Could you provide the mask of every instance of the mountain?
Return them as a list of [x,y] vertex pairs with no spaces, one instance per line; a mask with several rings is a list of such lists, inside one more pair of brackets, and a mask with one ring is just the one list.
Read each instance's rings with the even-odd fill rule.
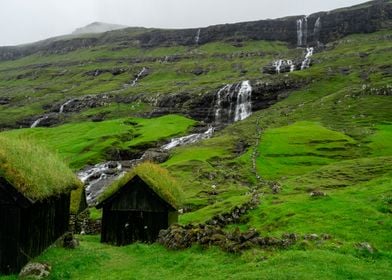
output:
[[100,22],[95,22],[77,29],[73,32],[71,33],[74,35],[86,34],[95,33],[102,33],[115,30],[127,28],[128,27],[124,25],[112,24]]
[[81,247],[72,251],[54,246],[37,259],[53,266],[50,279],[110,279],[138,278],[146,279],[392,279],[392,249],[390,240],[392,223],[392,30],[392,1],[372,1],[361,5],[312,15],[182,30],[128,28],[103,33],[51,39],[33,44],[0,49],[0,136],[12,139],[23,138],[57,152],[85,183],[89,205],[93,206],[101,192],[124,171],[145,160],[157,162],[182,184],[183,202],[178,225],[162,232],[158,244],[136,244],[117,248],[98,243],[100,212],[93,208],[81,219],[84,232],[96,235],[79,235]]
[[[348,8],[327,12],[316,13],[308,16],[295,16],[272,20],[266,20],[211,26],[200,29],[201,36],[198,45],[223,40],[239,41],[248,40],[275,40],[287,42],[294,46],[298,44],[302,46],[320,43],[325,44],[351,34],[373,32],[391,26],[392,10],[392,2],[388,0],[378,0]],[[48,40],[23,46],[11,47],[0,47],[0,60],[9,60],[39,52],[48,53],[63,53],[79,49],[95,47],[107,44],[125,45],[130,44],[146,48],[161,46],[189,46],[194,45],[199,29],[186,29],[175,30],[128,28],[106,33],[100,33],[93,36],[52,41]],[[301,26],[303,37],[299,43],[297,34],[299,25]]]

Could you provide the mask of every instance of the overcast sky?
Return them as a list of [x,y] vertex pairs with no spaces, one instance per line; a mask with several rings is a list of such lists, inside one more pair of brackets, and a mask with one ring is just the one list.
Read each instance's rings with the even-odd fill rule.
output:
[[177,28],[206,26],[216,24],[281,17],[291,15],[300,15],[329,10],[340,7],[366,2],[362,0],[0,0],[0,46],[27,43],[51,37],[70,33],[75,29],[96,21],[121,24],[132,26]]

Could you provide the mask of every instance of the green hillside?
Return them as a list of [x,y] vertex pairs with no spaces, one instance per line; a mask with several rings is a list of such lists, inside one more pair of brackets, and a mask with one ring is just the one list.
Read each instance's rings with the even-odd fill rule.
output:
[[[225,232],[256,230],[262,235],[278,238],[287,233],[294,233],[299,237],[296,243],[286,248],[252,248],[236,254],[225,252],[216,247],[205,248],[198,245],[179,251],[168,250],[159,244],[137,244],[121,247],[100,244],[98,236],[79,236],[82,245],[73,251],[53,246],[36,259],[52,265],[51,279],[392,279],[392,30],[387,29],[376,33],[351,35],[327,45],[313,56],[313,65],[309,69],[276,75],[263,74],[262,68],[276,58],[303,57],[303,51],[281,42],[248,41],[237,44],[225,41],[190,47],[181,46],[146,49],[134,47],[114,51],[110,45],[55,55],[36,54],[12,61],[0,61],[0,98],[11,99],[8,104],[0,105],[0,136],[10,139],[31,139],[58,153],[75,170],[110,159],[118,151],[135,153],[146,147],[155,147],[169,141],[172,137],[186,135],[199,123],[188,116],[170,114],[155,118],[148,117],[154,110],[153,101],[162,96],[186,92],[198,97],[208,92],[215,92],[226,84],[246,80],[268,82],[287,80],[299,82],[301,86],[290,91],[287,97],[267,108],[253,113],[249,118],[229,125],[216,132],[212,138],[171,150],[169,159],[162,164],[183,187],[185,213],[180,216],[180,224],[202,223],[249,201],[251,189],[261,193],[260,204],[242,217],[241,221],[224,227]],[[53,104],[60,105],[72,98],[106,93],[114,96],[109,104],[63,114],[59,122],[49,127],[15,129],[48,112]],[[134,87],[126,86],[144,66],[151,72]],[[116,75],[106,72],[97,76],[86,75],[91,70],[125,68],[123,73]],[[93,123],[95,116],[103,116],[102,120]],[[195,69],[202,69],[200,76],[193,73]],[[18,279],[15,275],[0,279]],[[141,94],[143,100],[131,99]],[[320,196],[312,196],[311,192],[320,192]],[[165,57],[174,58],[165,62]]]

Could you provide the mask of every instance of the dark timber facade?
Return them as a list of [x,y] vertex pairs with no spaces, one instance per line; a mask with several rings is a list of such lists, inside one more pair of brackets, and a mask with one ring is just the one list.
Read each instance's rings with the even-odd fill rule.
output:
[[33,201],[25,197],[14,188],[7,181],[0,177],[0,275],[3,274],[17,273],[30,259],[38,255],[50,245],[58,238],[66,232],[68,228],[69,216],[70,194],[66,193],[59,196],[49,197],[42,201],[38,202]]
[[136,175],[123,187],[110,197],[99,204],[96,208],[103,208],[101,239],[102,242],[120,246],[129,244],[136,241],[147,242],[154,242],[157,238],[160,230],[168,228],[169,225],[177,221],[177,210],[155,193],[140,177]]

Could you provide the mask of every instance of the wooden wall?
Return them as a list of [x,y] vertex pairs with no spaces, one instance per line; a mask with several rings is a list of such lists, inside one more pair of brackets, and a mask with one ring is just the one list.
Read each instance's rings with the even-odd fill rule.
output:
[[7,193],[0,188],[0,223],[0,273],[5,274],[16,273],[32,258],[38,255],[49,246],[58,238],[68,230],[70,194],[64,194],[58,197],[53,197],[42,202],[38,202],[27,208],[21,208],[9,198],[7,201]]

